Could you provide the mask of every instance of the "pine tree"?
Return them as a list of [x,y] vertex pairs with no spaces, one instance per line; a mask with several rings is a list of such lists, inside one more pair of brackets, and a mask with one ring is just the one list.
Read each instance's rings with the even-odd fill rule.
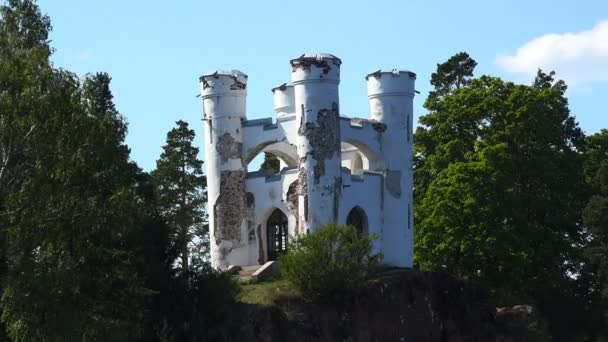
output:
[[277,156],[271,153],[265,152],[264,153],[264,160],[262,164],[260,166],[260,171],[268,171],[273,173],[278,173],[280,170],[280,161]]
[[[201,267],[207,260],[206,256],[208,243],[206,213],[205,209],[206,197],[206,178],[203,174],[202,168],[203,162],[197,158],[199,149],[193,145],[195,134],[194,130],[189,129],[187,122],[181,120],[176,122],[177,127],[168,132],[166,142],[156,168],[152,173],[163,214],[171,229],[173,246],[180,254],[182,272],[189,272],[192,266]],[[191,260],[194,264],[190,265]]]

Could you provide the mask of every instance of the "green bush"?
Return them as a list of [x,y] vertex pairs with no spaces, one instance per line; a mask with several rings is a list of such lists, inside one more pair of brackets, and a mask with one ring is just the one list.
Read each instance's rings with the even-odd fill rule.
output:
[[301,236],[291,243],[288,249],[288,253],[280,257],[282,275],[295,287],[301,292],[303,298],[308,301],[322,303],[328,302],[335,303],[349,298],[357,294],[364,288],[367,278],[379,264],[382,258],[382,254],[372,254],[372,244],[376,236],[361,236],[355,227],[350,226],[330,224],[313,233]]

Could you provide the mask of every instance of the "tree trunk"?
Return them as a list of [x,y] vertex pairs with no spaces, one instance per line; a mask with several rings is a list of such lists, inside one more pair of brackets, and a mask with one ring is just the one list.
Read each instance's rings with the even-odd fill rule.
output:
[[188,228],[186,227],[181,227],[182,230],[180,235],[182,236],[181,241],[181,251],[182,267],[182,271],[185,272],[189,270],[189,260],[188,239]]

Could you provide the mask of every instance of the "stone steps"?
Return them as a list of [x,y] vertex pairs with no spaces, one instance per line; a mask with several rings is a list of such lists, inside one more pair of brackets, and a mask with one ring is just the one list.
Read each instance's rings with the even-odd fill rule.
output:
[[238,276],[241,277],[249,277],[255,273],[262,265],[254,265],[250,266],[246,266],[242,267],[241,268],[238,273]]

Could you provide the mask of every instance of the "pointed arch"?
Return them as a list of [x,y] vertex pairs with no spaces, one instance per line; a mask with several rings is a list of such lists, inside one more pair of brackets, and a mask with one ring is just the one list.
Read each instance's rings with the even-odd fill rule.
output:
[[369,234],[368,225],[368,219],[366,214],[364,210],[358,206],[354,206],[351,210],[348,215],[346,220],[346,224],[349,225],[354,226],[363,236],[367,236]]
[[280,254],[287,252],[288,238],[288,220],[287,215],[277,208],[271,213],[266,222],[267,244],[267,261],[276,260]]

